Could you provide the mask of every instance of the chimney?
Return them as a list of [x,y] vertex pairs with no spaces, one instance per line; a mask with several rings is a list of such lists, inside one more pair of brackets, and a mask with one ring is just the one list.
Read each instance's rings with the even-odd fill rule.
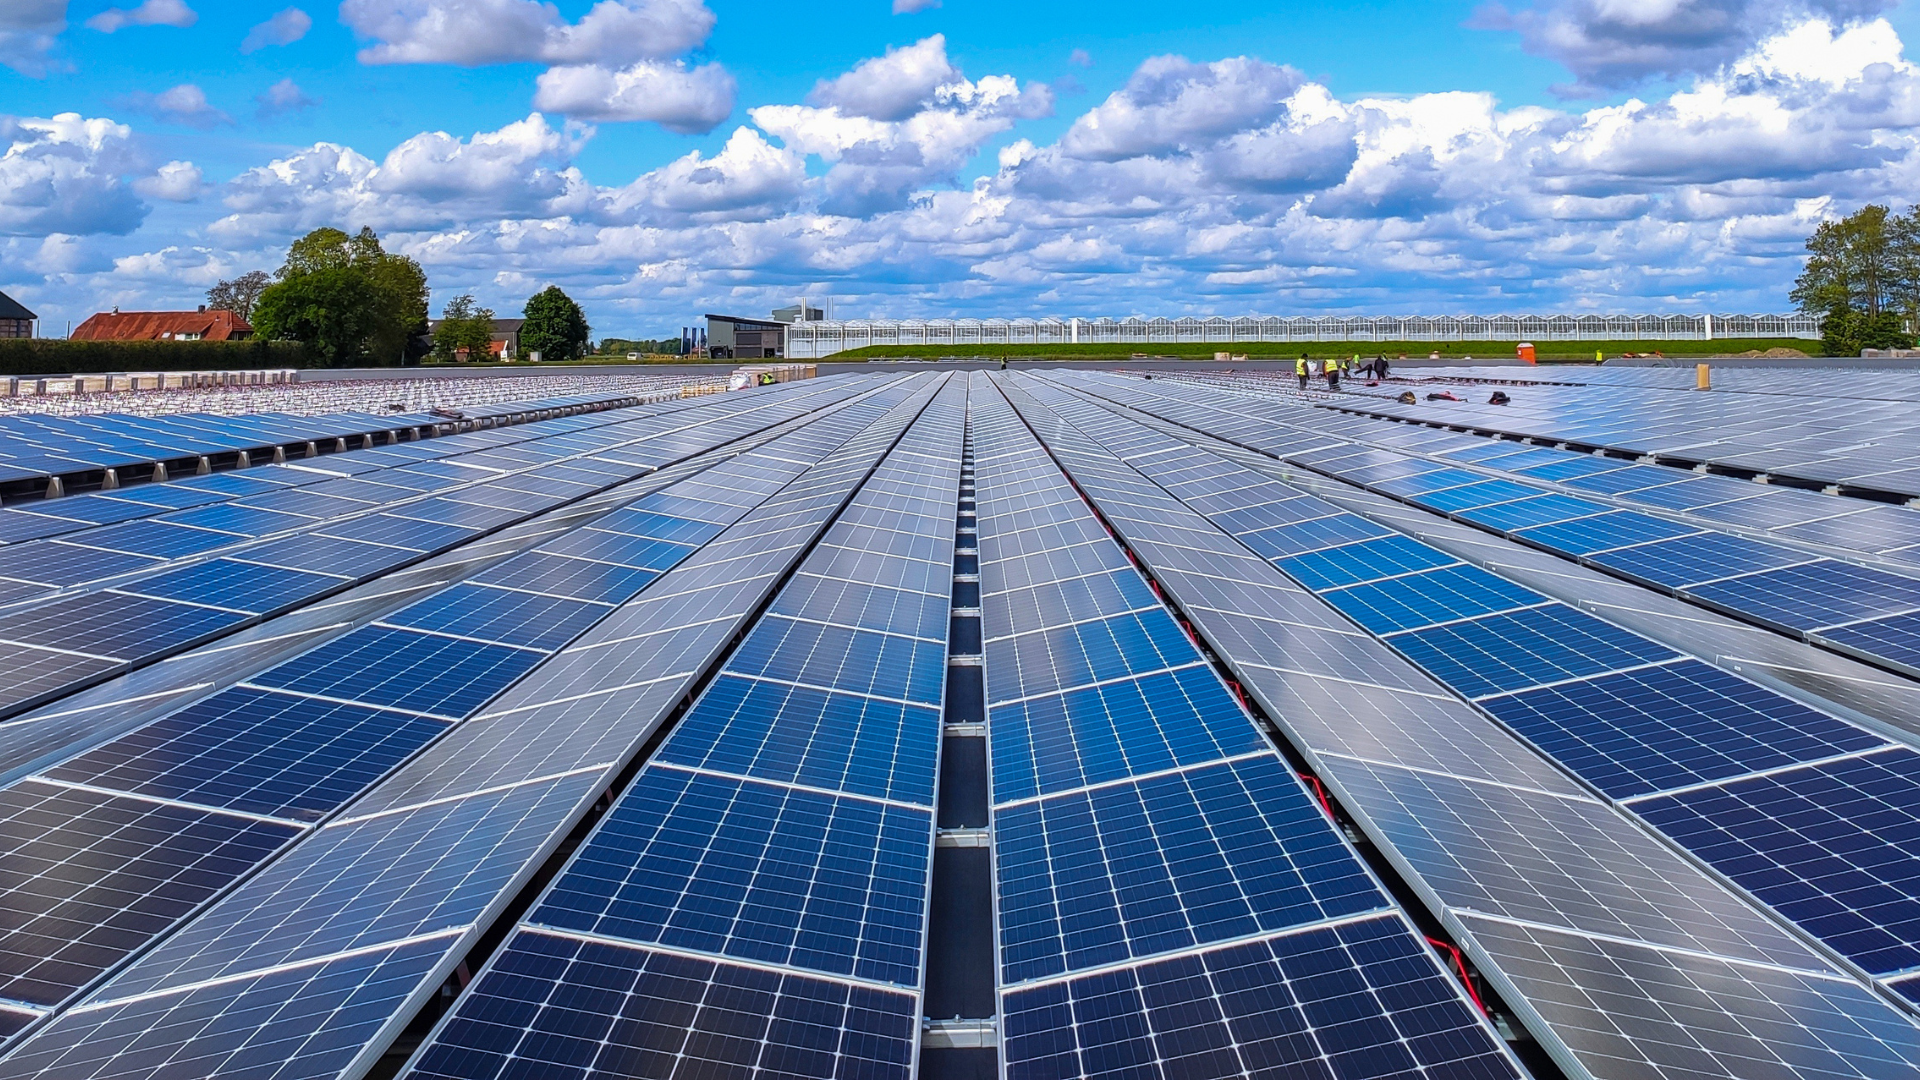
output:
[[203,304],[198,306],[198,313],[205,313],[207,310],[206,304]]
[[117,315],[121,312],[119,308],[116,304],[112,310],[112,314]]

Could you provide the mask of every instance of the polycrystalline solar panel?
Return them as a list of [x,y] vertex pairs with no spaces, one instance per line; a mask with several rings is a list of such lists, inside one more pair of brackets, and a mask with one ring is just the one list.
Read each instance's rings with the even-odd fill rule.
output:
[[1406,536],[1396,535],[1349,546],[1277,560],[1278,567],[1310,589],[1321,590],[1402,574],[1428,570],[1454,564],[1459,560]]
[[1320,597],[1370,631],[1386,634],[1543,603],[1542,596],[1480,568],[1463,564],[1386,580],[1326,591]]
[[296,827],[26,780],[0,792],[0,856],[8,870],[0,896],[0,996],[38,1004],[55,1005],[224,888],[298,833]]
[[291,514],[277,513],[235,503],[208,506],[174,513],[160,520],[175,524],[192,526],[251,537],[257,537],[312,525],[311,519]]
[[192,644],[247,620],[247,615],[212,608],[114,593],[91,593],[62,598],[0,619],[0,640],[60,649],[128,662],[157,655]]
[[1671,481],[1660,485],[1621,493],[1620,498],[1630,502],[1673,510],[1688,511],[1718,503],[1749,497],[1754,494],[1752,487],[1745,482],[1721,477],[1695,476]]
[[590,528],[580,530],[543,546],[542,551],[645,569],[663,570],[677,563],[695,549],[690,545],[611,532]]
[[1846,503],[1810,507],[1783,491],[1776,489],[1744,498],[1700,507],[1689,512],[1693,515],[1712,522],[1753,529],[1770,529],[1803,523],[1816,518],[1844,512]]
[[1276,756],[1267,755],[998,809],[995,815],[995,852],[1003,984],[1011,984],[1385,907],[1388,902]]
[[1570,521],[1607,512],[1606,505],[1556,494],[1540,494],[1533,497],[1482,508],[1463,509],[1456,516],[1463,520],[1502,532],[1552,523]]
[[1240,534],[1238,538],[1247,546],[1262,556],[1274,559],[1391,535],[1392,531],[1353,514],[1341,514],[1334,516]]
[[1521,1075],[1487,1029],[1398,917],[1379,917],[1275,937],[1005,994],[1002,1045],[1009,1080],[1064,1080],[1077,1077],[1140,1080],[1223,1080],[1230,1077],[1322,1077],[1349,1080],[1444,1076],[1458,1080],[1508,1080]]
[[1577,556],[1588,556],[1600,551],[1689,535],[1702,530],[1631,511],[1614,511],[1560,524],[1538,526],[1517,531],[1514,536],[1542,546]]
[[1482,700],[1481,705],[1563,765],[1615,798],[1624,798],[1884,745],[1886,740],[1694,659],[1677,663],[1613,673]]
[[445,729],[444,723],[415,715],[234,687],[45,771],[52,778],[131,793],[265,815],[313,821],[334,810]]
[[496,588],[461,582],[384,618],[382,624],[432,631],[485,641],[553,651],[559,649],[612,610],[604,605]]
[[1209,668],[1197,662],[1192,666],[993,708],[989,712],[995,800],[1002,803],[1179,766],[1268,749],[1266,742]]
[[912,987],[918,985],[932,819],[931,811],[650,766],[596,829],[528,919],[535,924]]
[[158,566],[161,560],[154,557],[103,551],[55,541],[46,541],[6,547],[6,558],[0,565],[0,576],[36,584],[66,586],[103,579]]
[[1428,889],[1453,908],[1753,961],[1818,969],[1825,966],[1805,945],[1607,805],[1585,796],[1545,793],[1445,775],[1337,759],[1326,760],[1321,775],[1382,834]]
[[1700,582],[1783,567],[1809,561],[1808,555],[1779,546],[1721,533],[1706,533],[1601,553],[1590,558],[1593,565],[1666,589],[1677,589]]
[[314,535],[300,535],[238,550],[230,556],[237,561],[339,575],[357,580],[373,576],[419,558],[419,553],[413,550],[346,539]]
[[1852,651],[1904,669],[1910,674],[1920,675],[1920,613],[1905,614],[1817,632],[1817,640],[1844,650]]
[[727,663],[729,671],[932,705],[940,703],[945,673],[945,644],[900,636],[800,621],[768,614]]
[[[1731,962],[1695,953],[1664,950],[1463,914],[1461,918],[1478,946],[1486,950],[1523,999],[1596,1074],[1617,1076],[1716,1077],[1741,1078],[1763,1075],[1845,1078],[1853,1080],[1913,1075],[1920,1064],[1914,1025],[1853,980],[1767,966]],[[1727,1015],[1762,1018],[1764,1023],[1674,1023],[1675,1017],[1702,1018]]]
[[485,584],[607,604],[621,604],[639,592],[660,574],[656,571],[568,557],[537,551],[513,558],[470,579],[475,584]]
[[[124,521],[157,513],[156,509],[95,494],[84,494],[45,503],[45,507],[61,518],[101,525]],[[1920,542],[1919,535],[1908,542]]]
[[124,667],[123,662],[69,653],[21,646],[0,646],[0,659],[5,663],[6,679],[0,686],[0,710],[13,711],[83,682]]
[[1671,483],[1674,478],[1674,469],[1649,465],[1627,465],[1626,467],[1562,481],[1568,486],[1580,490],[1611,494],[1619,494]]
[[[0,1061],[0,1077],[77,1080],[129,1075],[129,1067],[154,1075],[190,1075],[195,1077],[334,1076],[368,1048],[391,1019],[395,995],[409,992],[442,958],[443,940],[426,940],[194,987],[179,993],[123,1000],[83,1011],[71,1011],[21,1044],[17,1054]],[[262,1016],[302,1016],[305,1021],[281,1032]]]
[[323,535],[365,540],[425,552],[437,551],[472,539],[479,530],[436,522],[412,519],[385,514],[377,514],[327,527]]
[[1046,629],[986,641],[986,662],[993,672],[990,703],[1025,698],[1190,663],[1194,660],[1193,646],[1161,606],[1152,610]]
[[1883,617],[1920,608],[1920,580],[1823,558],[1814,562],[1686,589],[1687,596],[1793,632],[1803,632],[1844,623]]
[[456,719],[465,717],[546,658],[541,652],[372,625],[330,642],[254,677],[251,682],[262,687],[285,689]]
[[1419,505],[1446,513],[1450,513],[1533,497],[1540,493],[1537,488],[1506,480],[1483,480],[1482,482],[1415,496],[1412,500]]
[[770,608],[773,613],[870,629],[884,629],[919,637],[937,639],[944,636],[950,596],[882,586],[864,582],[820,577],[806,572],[796,575]]
[[1485,479],[1483,475],[1465,470],[1443,467],[1432,471],[1416,475],[1381,481],[1368,485],[1382,492],[1403,497],[1411,497],[1481,482]]
[[390,512],[394,517],[434,522],[439,524],[457,526],[477,532],[494,528],[519,519],[526,515],[521,511],[496,508],[438,498],[403,504]]
[[522,931],[487,969],[407,1075],[420,1080],[500,1080],[532,1076],[585,1080],[644,1077],[681,1080],[739,1076],[832,1078],[836,1080],[910,1080],[920,1024],[913,995],[642,949]]
[[89,526],[83,521],[13,509],[0,510],[0,543],[13,544],[76,532]]
[[937,709],[742,678],[723,673],[677,726],[655,759],[713,771],[933,806],[935,761],[940,720]]
[[231,534],[156,521],[133,521],[108,527],[88,530],[83,534],[69,537],[69,541],[91,548],[163,559],[177,559],[232,545],[240,540]]
[[1678,659],[1677,653],[1649,639],[1562,604],[1554,604],[1392,635],[1388,641],[1426,671],[1464,696],[1474,698],[1643,664]]
[[655,500],[650,496],[633,506],[610,513],[594,522],[594,528],[631,536],[663,540],[691,546],[704,544],[722,531],[723,525],[708,521],[664,514],[651,509]]
[[1634,803],[1634,811],[1781,913],[1869,971],[1884,974],[1920,965],[1920,753],[1897,747],[1879,753],[1796,769]]
[[311,599],[347,583],[343,577],[216,559],[119,586],[116,591],[157,598],[192,602],[263,614]]
[[1920,543],[1920,513],[1909,507],[1879,506],[1859,510],[1839,516],[1777,530],[1776,535],[1824,546],[1835,545],[1861,550],[1879,552]]

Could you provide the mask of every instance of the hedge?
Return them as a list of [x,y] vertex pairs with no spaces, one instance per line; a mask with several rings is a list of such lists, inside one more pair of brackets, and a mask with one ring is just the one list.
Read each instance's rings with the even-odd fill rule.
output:
[[87,373],[302,368],[313,366],[306,348],[298,342],[274,341],[210,342],[160,340],[142,341],[79,341],[63,339],[0,339],[0,376],[52,376]]

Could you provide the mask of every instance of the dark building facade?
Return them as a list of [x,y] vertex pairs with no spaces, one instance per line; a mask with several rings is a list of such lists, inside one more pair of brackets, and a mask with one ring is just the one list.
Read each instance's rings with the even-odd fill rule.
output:
[[771,359],[784,357],[786,324],[769,320],[707,314],[709,356],[715,359]]
[[0,338],[33,338],[37,315],[5,294],[0,292]]

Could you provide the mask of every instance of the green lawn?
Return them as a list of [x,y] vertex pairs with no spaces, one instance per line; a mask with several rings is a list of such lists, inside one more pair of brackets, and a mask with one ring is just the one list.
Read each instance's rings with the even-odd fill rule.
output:
[[[1437,350],[1444,359],[1515,357],[1517,342],[1479,341],[1473,342],[1159,343],[1131,344],[874,346],[833,354],[820,362],[840,362],[879,358],[999,357],[1097,361],[1124,360],[1134,355],[1211,361],[1217,351],[1259,359],[1290,359],[1304,352],[1314,358],[1351,355],[1425,358]],[[1597,350],[1612,358],[1627,353],[1661,353],[1670,357],[1714,356],[1782,347],[1817,355],[1820,342],[1806,339],[1724,339],[1708,341],[1608,341],[1536,343],[1537,356],[1544,360],[1592,361]]]

